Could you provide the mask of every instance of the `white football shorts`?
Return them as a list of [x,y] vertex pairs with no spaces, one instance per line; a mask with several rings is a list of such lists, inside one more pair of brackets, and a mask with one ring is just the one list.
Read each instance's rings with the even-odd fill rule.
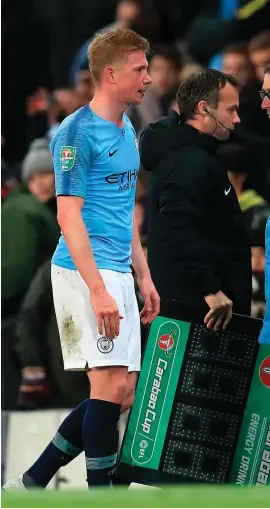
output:
[[124,318],[120,320],[120,329],[119,336],[114,340],[101,336],[98,331],[96,317],[91,304],[89,289],[78,271],[68,269],[52,264],[51,273],[54,304],[61,344],[65,370],[83,370],[96,367],[123,366],[128,367],[128,371],[140,371],[141,357],[141,344],[140,319],[134,285],[134,280],[131,273],[122,273],[105,269],[100,269],[100,273],[104,281],[108,293],[115,299],[120,313]]

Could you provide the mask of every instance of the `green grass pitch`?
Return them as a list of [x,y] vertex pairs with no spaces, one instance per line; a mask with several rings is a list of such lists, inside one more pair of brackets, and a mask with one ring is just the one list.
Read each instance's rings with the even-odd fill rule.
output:
[[106,507],[110,508],[133,507],[165,507],[170,508],[177,507],[198,508],[196,507],[211,508],[233,507],[242,508],[265,508],[270,507],[270,487],[215,486],[194,486],[169,487],[167,486],[160,490],[155,490],[143,488],[133,489],[128,490],[120,487],[108,489],[93,489],[89,491],[53,491],[49,490],[45,491],[13,492],[6,493],[2,492],[2,502],[1,507],[6,508],[48,508],[52,507],[75,508]]

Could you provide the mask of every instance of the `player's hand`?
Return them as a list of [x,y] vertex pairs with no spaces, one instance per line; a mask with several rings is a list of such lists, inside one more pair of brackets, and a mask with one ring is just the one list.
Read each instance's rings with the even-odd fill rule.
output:
[[26,366],[22,371],[22,375],[19,395],[17,403],[21,409],[26,409],[31,410],[38,409],[44,407],[48,402],[51,397],[51,386],[48,380],[46,372],[43,366]]
[[204,322],[209,329],[213,327],[214,331],[219,331],[222,325],[223,331],[227,328],[230,321],[232,317],[232,310],[233,302],[222,292],[220,291],[215,294],[211,294],[205,297],[206,302],[210,308],[210,311],[205,315]]
[[95,291],[91,291],[90,296],[92,305],[97,318],[98,326],[98,330],[100,334],[110,339],[115,339],[115,337],[119,335],[120,325],[120,320],[124,317],[119,314],[119,310],[117,305],[115,301],[112,296],[108,293],[105,288]]
[[150,276],[145,278],[138,278],[137,281],[140,291],[144,299],[144,306],[140,314],[141,320],[143,324],[151,323],[154,319],[159,313],[160,309],[160,298]]

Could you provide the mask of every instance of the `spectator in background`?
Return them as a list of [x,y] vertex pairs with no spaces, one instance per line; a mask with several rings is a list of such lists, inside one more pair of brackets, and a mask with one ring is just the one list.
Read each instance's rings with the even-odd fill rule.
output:
[[72,88],[62,88],[64,89],[59,89],[54,91],[53,94],[62,112],[63,112],[64,118],[69,115],[75,112],[79,107],[80,106],[76,92],[77,91]]
[[267,220],[270,214],[270,207],[266,200],[262,197],[253,189],[247,189],[245,187],[248,177],[248,172],[250,155],[248,147],[244,143],[230,142],[221,143],[218,149],[218,153],[224,162],[227,170],[230,181],[234,188],[249,231],[251,238],[258,238],[263,239]]
[[261,83],[263,82],[265,74],[265,67],[269,64],[270,60],[270,30],[268,30],[260,33],[252,38],[248,46],[248,48],[250,59],[255,68],[256,74]]
[[57,324],[53,304],[51,277],[51,260],[49,259],[41,265],[31,283],[22,303],[16,327],[16,338],[14,347],[21,370],[21,377],[20,392],[18,402],[19,407],[25,409],[37,409],[46,405],[64,408],[72,407],[88,396],[88,385],[87,378],[84,372],[80,373],[64,372]]
[[50,125],[49,113],[49,109],[51,97],[50,93],[48,89],[44,87],[39,87],[27,97],[25,105],[26,107],[27,122],[26,129],[26,136],[27,144],[31,143],[34,139],[41,138],[45,137]]
[[[47,114],[49,127],[48,131],[46,132],[46,136],[49,141],[54,137],[56,133],[58,128],[63,120],[69,115],[73,113],[81,106],[86,103],[81,101],[84,100],[78,91],[82,92],[82,88],[77,89],[77,86],[73,89],[67,89],[57,90],[52,93],[48,98]],[[84,90],[86,91],[86,87]]]
[[25,159],[22,168],[22,180],[27,185],[30,192],[41,202],[48,202],[55,197],[55,182],[52,163],[47,140],[43,139],[38,139],[33,142]]
[[18,311],[23,297],[38,267],[53,254],[60,234],[55,212],[54,185],[53,167],[51,155],[46,140],[35,140],[31,145],[22,167],[22,175],[25,187],[17,186],[9,191],[5,199],[2,208],[2,316],[15,315]]
[[26,105],[28,118],[27,135],[27,141],[30,143],[37,138],[41,138],[46,136],[49,140],[53,137],[59,126],[66,116],[72,113],[81,106],[81,99],[77,89],[66,89],[56,90],[51,93],[46,89],[40,86],[32,95],[28,97]]
[[17,186],[19,181],[21,166],[20,164],[8,164],[2,157],[1,160],[1,202],[5,200],[5,199],[13,188]]
[[[119,27],[124,28],[130,28],[132,23],[139,15],[141,11],[142,6],[142,2],[139,0],[118,0],[116,7],[115,17],[115,21],[103,27],[96,31],[102,33],[110,29]],[[93,38],[94,34],[90,34],[90,36],[80,48],[77,53],[73,62],[70,69],[70,74],[71,82],[76,84],[76,77],[82,69],[88,68],[88,48]]]
[[223,72],[234,75],[237,79],[239,84],[239,115],[241,119],[241,126],[238,127],[241,132],[244,128],[251,133],[266,137],[270,133],[269,124],[266,117],[260,107],[260,99],[258,93],[258,91],[261,85],[255,73],[254,68],[250,60],[247,45],[242,43],[238,43],[229,46],[224,49],[222,54],[223,66]]
[[152,83],[150,88],[145,96],[144,102],[140,105],[135,107],[131,106],[128,111],[129,116],[137,133],[138,133],[148,124],[156,121],[162,116],[167,114],[172,101],[175,97],[179,82],[179,76],[182,66],[182,56],[177,47],[168,45],[158,45],[154,50],[149,62],[149,74],[151,75]]
[[254,80],[255,75],[254,68],[249,58],[247,46],[245,43],[237,43],[226,47],[222,53],[223,68],[223,72],[234,75],[237,79],[241,88],[242,88],[249,82]]
[[149,64],[149,71],[151,71],[152,85],[159,97],[163,97],[171,91],[175,89],[175,87],[179,85],[179,74],[182,68],[182,55],[175,45],[159,45],[154,48]]
[[90,71],[88,66],[80,70],[76,75],[75,80],[75,84],[74,88],[77,95],[80,106],[83,106],[91,101],[94,95],[94,91],[95,87],[93,79]]

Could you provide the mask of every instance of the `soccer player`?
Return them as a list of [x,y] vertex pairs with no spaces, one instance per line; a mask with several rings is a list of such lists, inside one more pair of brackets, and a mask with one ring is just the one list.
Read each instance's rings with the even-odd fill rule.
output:
[[146,56],[149,46],[146,40],[129,29],[116,29],[95,37],[89,48],[89,61],[96,88],[93,100],[64,120],[51,144],[55,173],[59,223],[62,235],[52,260],[52,281],[54,302],[60,337],[65,370],[86,370],[91,387],[89,400],[84,401],[65,419],[52,441],[33,465],[20,477],[10,481],[4,486],[6,490],[23,489],[32,486],[45,487],[59,468],[69,462],[84,449],[86,458],[87,480],[89,486],[109,485],[114,473],[117,459],[118,436],[117,427],[120,413],[132,405],[137,373],[140,369],[140,320],[131,271],[131,263],[136,273],[139,287],[145,302],[141,317],[143,324],[149,323],[159,314],[159,297],[153,284],[141,244],[134,214],[134,207],[136,184],[140,164],[135,131],[124,112],[130,104],[140,104],[151,81],[148,73]]
[[[259,340],[260,343],[270,343],[270,218],[268,218],[266,226],[265,240],[266,244],[266,250],[265,273],[265,287],[266,309],[263,325]],[[266,111],[266,112],[270,120],[270,63],[266,66],[262,91],[261,89],[260,94],[262,101],[262,109]]]

